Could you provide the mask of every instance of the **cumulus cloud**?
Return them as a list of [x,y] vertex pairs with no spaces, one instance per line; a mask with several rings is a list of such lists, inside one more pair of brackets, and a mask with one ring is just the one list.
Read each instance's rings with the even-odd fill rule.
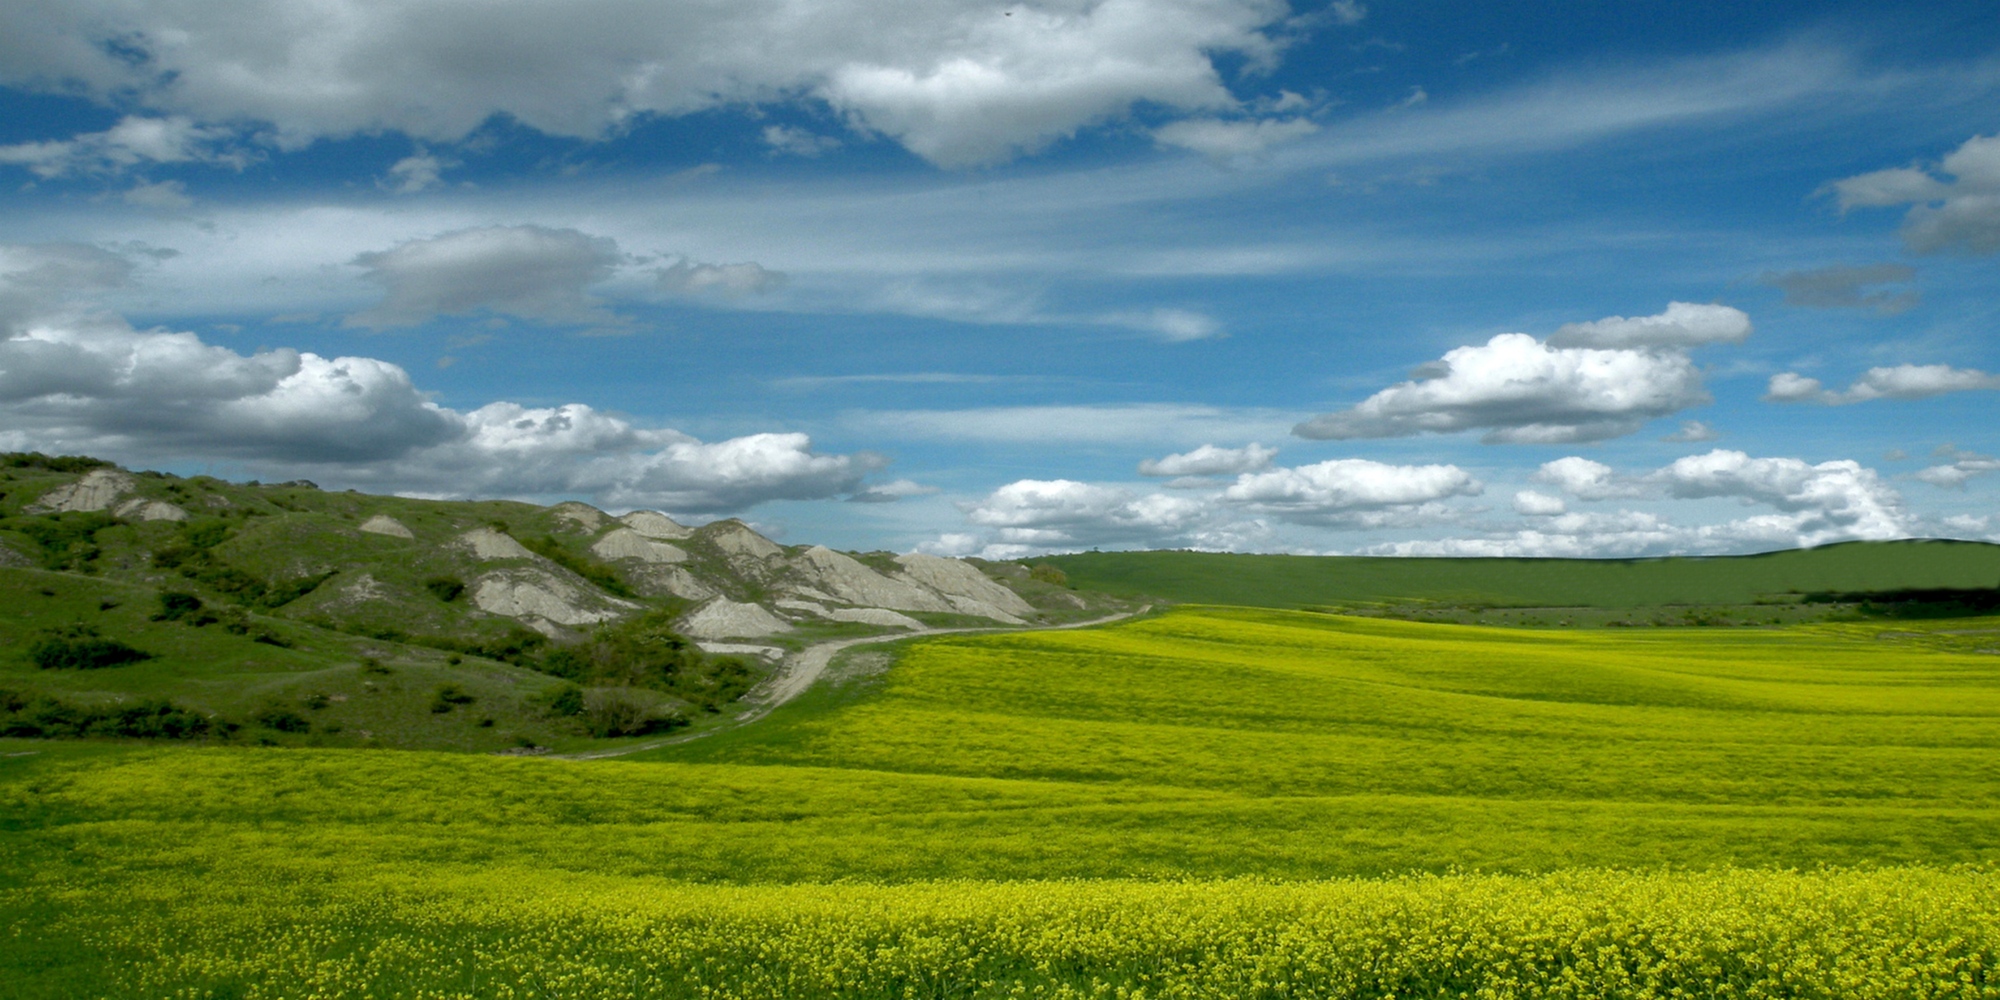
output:
[[1057,480],[1020,480],[998,488],[986,497],[962,507],[969,523],[992,530],[1000,545],[1048,549],[1110,544],[1162,544],[1186,537],[1211,517],[1211,510],[1201,500],[1156,494],[1138,495],[1122,488],[1061,479]]
[[1271,148],[1316,133],[1320,127],[1304,118],[1229,120],[1210,118],[1195,118],[1169,123],[1153,130],[1152,134],[1156,142],[1162,146],[1186,149],[1214,159],[1227,161],[1256,158]]
[[1967,481],[1976,477],[2000,471],[2000,459],[1946,446],[1939,449],[1934,457],[1949,460],[1925,468],[1915,473],[1914,478],[1942,489],[1962,489]]
[[1874,286],[1911,282],[1916,274],[1912,267],[1895,264],[1878,264],[1865,266],[1840,266],[1788,272],[1767,272],[1759,278],[1762,283],[1783,290],[1785,304],[1809,308],[1846,308],[1871,309],[1883,315],[1895,315],[1918,305],[1921,296],[1916,291],[1879,289]]
[[1671,302],[1664,312],[1652,316],[1632,317],[1615,316],[1591,322],[1564,324],[1546,339],[1548,346],[1559,348],[1592,348],[1622,350],[1656,348],[1690,348],[1715,343],[1740,343],[1752,333],[1753,327],[1749,317],[1738,309],[1720,305]]
[[886,483],[872,484],[851,495],[847,498],[850,502],[878,503],[894,502],[911,497],[933,495],[941,492],[938,487],[918,483],[908,479],[899,479]]
[[1873,471],[1847,459],[1814,464],[1792,457],[1752,457],[1740,451],[1716,450],[1703,455],[1688,456],[1650,472],[1626,476],[1589,459],[1569,458],[1545,465],[1536,479],[1559,485],[1578,499],[1630,498],[1695,500],[1728,498],[1771,511],[1718,523],[1683,525],[1656,511],[1568,511],[1560,498],[1524,491],[1516,495],[1515,511],[1538,519],[1528,527],[1492,531],[1476,536],[1387,542],[1364,551],[1390,555],[1584,557],[1736,552],[1748,549],[1813,546],[1840,541],[1910,537],[1921,522],[1905,508],[1901,495]]
[[683,259],[657,272],[657,283],[663,290],[678,294],[696,294],[713,292],[728,295],[746,295],[770,292],[782,287],[788,281],[785,274],[767,269],[755,262],[724,264],[709,264]]
[[232,133],[227,129],[199,125],[185,117],[157,117],[127,116],[107,131],[77,135],[71,139],[31,142],[0,146],[0,163],[21,166],[40,177],[53,178],[76,174],[109,174],[146,164],[211,163],[240,167],[249,162],[245,153],[227,148]]
[[1899,167],[1867,173],[1829,183],[1826,190],[1836,195],[1843,212],[1859,207],[1887,207],[1911,204],[1901,231],[1906,245],[1916,253],[1952,252],[1991,254],[2000,251],[2000,136],[1974,136],[1944,158],[1935,171],[1923,166]]
[[[818,454],[804,434],[768,432],[708,443],[670,429],[645,428],[581,404],[536,409],[499,401],[465,413],[434,404],[395,364],[364,357],[326,357],[282,348],[243,355],[185,332],[137,331],[121,318],[75,304],[76,294],[126,282],[130,262],[91,247],[9,247],[0,250],[0,447],[93,453],[133,461],[233,461],[273,474],[436,495],[511,496],[585,495],[611,506],[647,506],[694,514],[736,512],[767,501],[821,499],[863,492],[863,479],[887,464],[880,456]],[[878,490],[906,494],[907,487],[892,482]]]
[[1842,392],[1827,390],[1819,380],[1788,372],[1773,375],[1767,384],[1766,401],[1784,403],[1808,402],[1829,405],[1843,405],[1882,399],[1915,400],[1954,392],[2000,389],[2000,377],[1977,370],[1956,368],[1946,365],[1902,365],[1872,368]]
[[374,328],[417,325],[439,315],[466,315],[482,311],[557,324],[615,324],[623,321],[603,309],[587,292],[588,287],[609,277],[624,259],[613,240],[573,230],[521,225],[458,230],[432,238],[407,241],[389,250],[359,254],[351,263],[364,269],[366,279],[384,286],[388,294],[379,305],[348,317],[345,325]]
[[822,135],[800,128],[782,125],[766,126],[762,133],[763,141],[776,152],[811,158],[840,147],[842,143],[836,138]]
[[1232,475],[1261,471],[1269,467],[1278,450],[1253,443],[1244,447],[1232,449],[1205,444],[1191,451],[1143,461],[1137,466],[1140,475],[1160,477],[1198,477]]
[[1360,459],[1339,459],[1298,467],[1243,474],[1219,496],[1222,501],[1298,523],[1321,524],[1380,524],[1417,521],[1442,515],[1442,509],[1430,505],[1450,497],[1479,495],[1484,486],[1464,470],[1452,465],[1401,466]]
[[1674,443],[1698,443],[1716,440],[1722,435],[1707,423],[1697,420],[1687,420],[1674,432],[1662,437],[1662,441]]
[[[976,531],[945,534],[922,547],[941,554],[982,554],[989,558],[1013,558],[1038,552],[1100,546],[1234,549],[1255,546],[1270,537],[1270,519],[1307,525],[1361,528],[1434,523],[1456,516],[1442,500],[1478,494],[1483,487],[1468,474],[1454,466],[1401,466],[1347,458],[1300,467],[1241,472],[1227,488],[1198,495],[1142,494],[1120,486],[1061,480],[1022,480],[1003,486],[982,499],[959,505]],[[1222,464],[1215,451],[1198,459],[1201,449],[1184,456],[1194,468],[1216,468]]]
[[1686,354],[1676,351],[1553,347],[1523,333],[1497,335],[1486,344],[1456,348],[1419,371],[1421,377],[1382,390],[1349,410],[1322,415],[1295,427],[1294,434],[1315,439],[1380,438],[1487,428],[1486,443],[1556,443],[1600,440],[1632,433],[1647,421],[1710,401],[1696,367]]
[[419,152],[394,163],[388,170],[389,181],[384,185],[399,194],[414,194],[439,185],[444,170],[458,165],[456,161],[445,159],[426,152]]
[[1718,449],[1704,455],[1683,457],[1648,478],[1664,487],[1669,495],[1681,498],[1734,497],[1775,507],[1785,515],[1761,522],[1779,531],[1793,533],[1800,545],[1815,545],[1842,539],[1886,539],[1906,536],[1910,520],[1899,494],[1874,472],[1849,459],[1812,464],[1796,458],[1753,458],[1740,451]]
[[1597,500],[1639,496],[1643,491],[1643,487],[1620,476],[1608,465],[1578,456],[1570,456],[1544,463],[1531,478],[1536,482],[1556,487],[1568,495],[1584,500]]
[[1530,516],[1552,516],[1566,513],[1567,507],[1562,498],[1530,490],[1523,490],[1515,494],[1512,507],[1518,513]]
[[1219,77],[1212,57],[1231,53],[1259,66],[1272,63],[1281,44],[1267,33],[1291,13],[1283,0],[1107,0],[999,8],[970,0],[749,0],[733,4],[671,4],[584,0],[556,7],[514,2],[473,5],[332,3],[306,7],[226,0],[147,5],[105,0],[0,7],[0,82],[74,92],[210,122],[269,122],[279,143],[298,148],[318,138],[389,129],[433,142],[456,141],[499,114],[551,135],[597,138],[646,115],[678,115],[804,96],[824,101],[860,130],[886,134],[937,165],[970,166],[999,161],[1124,114],[1136,103],[1193,112],[1228,111],[1238,104]]

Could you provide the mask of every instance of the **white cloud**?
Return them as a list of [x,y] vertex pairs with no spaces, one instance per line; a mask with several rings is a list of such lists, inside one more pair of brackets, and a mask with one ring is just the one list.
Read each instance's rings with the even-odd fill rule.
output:
[[193,199],[188,196],[183,182],[176,180],[169,180],[157,183],[138,182],[120,196],[128,204],[148,208],[167,210],[175,210],[187,208],[193,204]]
[[1338,22],[1344,25],[1351,25],[1356,24],[1364,20],[1368,12],[1367,6],[1355,0],[1333,0],[1328,9]]
[[1296,140],[1319,131],[1319,126],[1304,118],[1244,120],[1225,120],[1213,118],[1195,118],[1172,122],[1153,130],[1152,135],[1159,145],[1185,149],[1219,160],[1237,160],[1255,158],[1275,146]]
[[657,272],[657,284],[661,289],[678,294],[693,294],[717,292],[727,295],[746,295],[770,292],[783,287],[787,279],[785,274],[769,270],[754,262],[723,264],[702,263],[683,259]]
[[1518,513],[1530,516],[1551,516],[1564,514],[1568,508],[1561,498],[1530,490],[1523,490],[1515,494],[1512,507]]
[[[1222,325],[1205,314],[1189,310],[1174,308],[1157,308],[1147,312],[1122,312],[1093,317],[1089,321],[1136,330],[1153,335],[1168,343],[1180,343],[1223,336]],[[1027,321],[1047,321],[1053,318],[1022,316],[1016,320]]]
[[1827,390],[1819,380],[1788,372],[1772,376],[1767,386],[1766,401],[1785,403],[1810,402],[1828,405],[1842,405],[1884,399],[1915,400],[1954,392],[2000,389],[2000,377],[1979,370],[1955,368],[1947,365],[1902,365],[1872,368],[1842,392]]
[[1516,496],[1515,510],[1541,519],[1534,526],[1473,536],[1399,541],[1370,546],[1363,551],[1383,555],[1454,556],[1601,557],[1723,552],[1820,545],[1838,541],[1911,537],[1920,522],[1904,508],[1902,497],[1873,471],[1847,459],[1813,464],[1794,458],[1753,458],[1742,452],[1719,450],[1703,455],[1689,456],[1647,474],[1621,477],[1607,466],[1574,457],[1547,464],[1536,479],[1559,484],[1583,499],[1601,499],[1615,496],[1691,500],[1730,498],[1776,510],[1718,523],[1685,525],[1653,511],[1563,512],[1560,499],[1524,491]]
[[[237,462],[273,478],[306,477],[394,491],[457,496],[588,496],[612,506],[650,506],[693,514],[734,512],[774,499],[823,499],[862,491],[862,479],[887,463],[873,454],[817,454],[803,433],[764,433],[707,443],[673,430],[643,428],[580,403],[537,409],[499,401],[465,413],[439,406],[414,386],[406,370],[385,361],[276,349],[245,356],[186,333],[136,330],[119,317],[81,308],[67,301],[73,294],[122,284],[130,262],[91,247],[0,247],[0,443],[11,449],[82,452],[151,465],[174,461]],[[891,483],[879,490],[906,495],[914,484]]]
[[1748,315],[1734,308],[1720,305],[1671,302],[1663,313],[1641,317],[1614,316],[1591,322],[1565,324],[1548,337],[1546,343],[1557,348],[1639,349],[1652,348],[1689,348],[1715,343],[1740,343],[1752,333],[1753,327]]
[[1943,489],[1962,489],[1965,483],[1972,478],[2000,471],[2000,460],[1990,456],[1959,450],[1948,446],[1939,450],[1938,457],[1948,458],[1952,461],[1929,466],[1915,473],[1914,478]]
[[346,325],[376,328],[417,325],[439,315],[466,315],[482,311],[559,324],[615,324],[622,320],[602,309],[585,289],[611,276],[623,259],[614,241],[573,230],[521,225],[458,230],[432,238],[406,241],[389,250],[359,254],[351,263],[364,269],[366,278],[387,288],[387,296],[379,305],[348,317]]
[[775,151],[792,155],[813,158],[839,147],[843,144],[838,139],[818,134],[805,129],[782,125],[766,126],[762,133],[763,141]]
[[1160,477],[1196,477],[1230,475],[1261,471],[1269,467],[1278,450],[1253,443],[1244,447],[1232,449],[1205,444],[1191,451],[1143,461],[1137,466],[1140,475]]
[[42,178],[55,178],[73,174],[99,174],[114,173],[147,163],[177,163],[200,162],[240,167],[249,161],[243,153],[222,148],[232,135],[229,129],[202,126],[182,116],[163,118],[128,116],[106,131],[76,135],[72,139],[22,143],[0,147],[0,164],[20,165]]
[[393,164],[388,172],[393,183],[387,185],[398,194],[411,194],[423,191],[440,184],[442,171],[458,165],[456,161],[441,158],[433,154],[420,151]]
[[1787,533],[1801,545],[1816,545],[1843,539],[1887,539],[1907,536],[1911,520],[1898,493],[1874,472],[1849,459],[1812,464],[1793,458],[1753,458],[1740,451],[1718,449],[1704,455],[1683,457],[1647,478],[1678,498],[1732,497],[1770,505],[1788,516],[1757,522],[1776,532]]
[[1544,463],[1531,478],[1536,482],[1555,486],[1571,496],[1584,500],[1596,500],[1640,496],[1644,489],[1627,479],[1621,477],[1610,466],[1578,456],[1570,456]]
[[1662,437],[1662,441],[1674,443],[1698,443],[1716,440],[1722,435],[1707,423],[1697,420],[1687,420],[1674,432]]
[[1210,507],[1200,500],[1159,494],[1137,495],[1122,488],[1065,480],[1020,480],[998,488],[985,498],[962,506],[969,523],[990,529],[1001,544],[1046,549],[1108,544],[1162,545],[1187,536],[1211,517]]
[[402,5],[342,0],[307,6],[220,0],[148,5],[107,0],[0,6],[0,83],[69,89],[108,102],[115,99],[209,122],[266,121],[288,148],[325,138],[389,129],[434,142],[459,140],[498,114],[549,134],[594,139],[648,114],[673,115],[807,96],[824,100],[859,129],[887,134],[935,164],[966,166],[995,162],[1121,115],[1137,102],[1190,111],[1229,110],[1238,103],[1219,78],[1211,57],[1228,52],[1268,66],[1280,44],[1263,33],[1290,13],[1282,0],[1102,0],[1001,8],[971,0],[752,0],[724,5],[582,0],[557,7],[525,2]]
[[1879,285],[1911,282],[1915,276],[1914,269],[1905,265],[1878,264],[1865,266],[1836,266],[1810,270],[1764,273],[1759,281],[1784,291],[1784,304],[1810,308],[1866,308],[1884,315],[1899,314],[1915,306],[1921,299],[1915,290],[1867,290]]
[[1953,179],[1946,182],[1923,167],[1903,167],[1872,172],[1832,182],[1826,188],[1836,194],[1843,212],[1856,207],[1883,207],[1912,204],[1901,231],[1908,248],[1917,253],[1955,251],[1976,254],[2000,253],[2000,136],[1974,136],[1942,160],[1937,171]]
[[912,497],[937,494],[941,491],[938,487],[921,484],[908,479],[899,479],[886,483],[869,485],[847,498],[852,502],[875,503],[893,502]]
[[1293,429],[1298,436],[1320,439],[1381,438],[1485,428],[1487,443],[1555,443],[1599,440],[1631,433],[1649,420],[1709,401],[1698,370],[1684,353],[1678,351],[1552,347],[1522,333],[1497,335],[1484,345],[1459,347],[1420,370],[1423,377],[1382,390],[1349,410],[1322,415]]
[[1408,519],[1436,517],[1443,512],[1427,506],[1451,497],[1478,495],[1484,487],[1468,473],[1453,465],[1398,466],[1361,459],[1339,459],[1298,467],[1243,474],[1219,496],[1223,502],[1292,521],[1315,524],[1351,524],[1392,520],[1361,515],[1389,511]]
[[903,440],[1065,444],[1095,443],[1192,445],[1217,439],[1251,439],[1281,434],[1292,418],[1277,412],[1175,404],[1126,404],[1097,406],[1036,406],[933,410],[867,411],[845,414],[842,423],[853,431]]

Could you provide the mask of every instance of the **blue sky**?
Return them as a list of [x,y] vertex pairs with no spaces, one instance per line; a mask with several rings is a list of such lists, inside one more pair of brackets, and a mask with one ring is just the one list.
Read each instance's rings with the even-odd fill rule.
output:
[[690,520],[739,515],[786,541],[1003,557],[1094,546],[1432,554],[1620,555],[1755,551],[1864,537],[1999,538],[2000,21],[1986,4],[1523,4],[1108,0],[1011,4],[869,0],[431,4],[69,1],[13,3],[0,13],[0,448],[95,453],[138,466],[437,496],[579,497],[612,509],[653,506]]

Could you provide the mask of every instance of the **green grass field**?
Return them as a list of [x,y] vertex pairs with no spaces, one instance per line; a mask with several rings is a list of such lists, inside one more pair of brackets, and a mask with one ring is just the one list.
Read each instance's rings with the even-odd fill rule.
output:
[[889,668],[878,653],[851,658],[833,680],[753,726],[634,758],[590,762],[355,750],[0,743],[0,964],[18,996],[897,996],[2000,996],[2000,725],[2000,634],[1992,620],[1795,627],[1533,632],[1234,608],[1185,608],[1108,629],[925,640]]
[[2000,585],[2000,545],[1954,541],[1858,542],[1748,556],[1639,559],[1549,559],[1325,557],[1161,551],[1084,553],[1037,560],[1059,566],[1077,588],[1190,602],[1288,608],[1357,603],[1415,601],[1504,606],[1630,608],[1664,605],[1742,605],[1811,592],[1891,591],[1906,588],[1992,588]]

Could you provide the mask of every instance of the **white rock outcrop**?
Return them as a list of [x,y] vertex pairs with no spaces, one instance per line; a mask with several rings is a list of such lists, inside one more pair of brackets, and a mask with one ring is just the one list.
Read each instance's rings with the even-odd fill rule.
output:
[[950,598],[963,598],[1014,616],[1032,614],[1036,609],[1012,590],[988,578],[975,567],[961,560],[920,553],[913,553],[896,557],[905,575],[915,582],[925,585]]
[[533,618],[571,627],[591,625],[621,617],[626,611],[639,609],[637,604],[594,594],[571,580],[537,567],[495,570],[480,577],[471,586],[473,604],[483,611],[532,623]]
[[551,513],[559,520],[586,532],[594,532],[603,526],[609,518],[605,513],[589,505],[576,501],[567,501],[550,508]]
[[458,537],[458,543],[469,549],[476,558],[483,560],[512,559],[534,559],[535,555],[513,538],[490,527],[480,527],[467,532]]
[[358,530],[362,532],[406,539],[414,539],[414,534],[408,527],[398,520],[385,514],[376,514],[358,526]]
[[680,632],[697,639],[753,638],[793,631],[794,627],[759,605],[733,602],[725,598],[715,598],[681,621]]
[[670,565],[639,565],[627,571],[628,579],[647,593],[656,593],[662,591],[687,600],[700,601],[716,596],[717,591],[683,567]]
[[675,540],[687,538],[694,534],[694,529],[689,528],[656,511],[646,510],[635,510],[617,519],[629,528],[649,538],[671,540]]
[[190,515],[186,510],[175,504],[168,502],[135,497],[120,503],[113,511],[114,515],[128,520],[151,521],[186,521]]
[[792,567],[815,587],[843,603],[871,607],[913,611],[951,612],[956,609],[939,594],[904,581],[883,576],[853,558],[821,546],[814,546],[792,559]]
[[784,549],[742,523],[733,519],[706,526],[700,531],[714,545],[725,553],[733,555],[745,555],[764,560],[782,556]]
[[918,630],[925,627],[924,623],[894,611],[881,608],[845,608],[826,611],[826,617],[836,621]]
[[688,557],[687,552],[677,546],[650,538],[631,528],[621,527],[606,534],[591,546],[590,551],[600,558],[608,560],[634,559],[651,564],[664,564],[684,562]]
[[105,510],[136,487],[136,481],[130,474],[114,469],[96,469],[85,474],[75,482],[56,487],[43,495],[24,509],[30,513],[57,512],[84,512]]
[[710,653],[732,655],[752,655],[771,660],[781,660],[787,652],[783,648],[763,645],[720,642],[696,642],[699,648]]

